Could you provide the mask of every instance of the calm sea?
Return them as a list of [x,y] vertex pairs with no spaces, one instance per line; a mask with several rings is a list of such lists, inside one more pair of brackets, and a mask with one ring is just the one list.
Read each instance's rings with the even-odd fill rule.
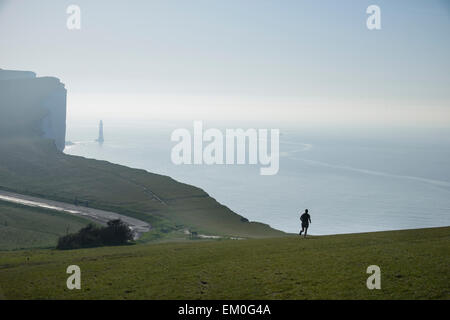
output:
[[[68,123],[67,139],[76,144],[66,148],[65,153],[103,160],[170,176],[179,181],[200,187],[217,200],[231,209],[253,221],[260,221],[287,232],[299,232],[299,215],[305,208],[309,209],[312,219],[310,230],[311,234],[333,234],[444,226],[450,226],[450,130],[362,129],[316,129],[289,128],[280,130],[280,172],[273,176],[259,176],[259,165],[173,165],[170,158],[171,148],[176,144],[170,141],[170,134],[174,129],[182,127],[192,130],[192,123],[137,122],[133,123],[105,122],[104,132],[105,140],[102,146],[95,142],[98,132],[97,123]],[[240,127],[245,129],[255,127],[250,125]],[[205,123],[206,128],[213,127]],[[264,126],[269,128],[278,126]]]

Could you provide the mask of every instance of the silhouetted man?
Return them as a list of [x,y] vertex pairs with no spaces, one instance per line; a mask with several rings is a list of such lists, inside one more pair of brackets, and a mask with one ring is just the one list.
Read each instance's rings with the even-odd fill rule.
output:
[[308,213],[308,209],[305,209],[305,211],[300,217],[300,218],[302,225],[302,229],[299,234],[300,236],[304,231],[304,237],[306,237],[308,228],[309,227],[309,223],[311,223],[311,219],[309,214]]

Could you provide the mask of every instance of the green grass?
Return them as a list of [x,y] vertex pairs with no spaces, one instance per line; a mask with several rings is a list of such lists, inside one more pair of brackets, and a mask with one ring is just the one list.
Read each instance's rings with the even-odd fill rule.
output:
[[[285,238],[150,244],[120,247],[110,247],[69,251],[43,250],[2,252],[0,258],[0,289],[6,299],[450,299],[450,227],[440,228],[303,238],[293,236]],[[82,289],[70,291],[66,287],[66,267],[73,264],[81,266]],[[381,267],[381,290],[368,290],[366,286],[366,267],[374,264]]]
[[89,223],[89,221],[85,219],[54,211],[40,208],[33,208],[11,203],[0,201],[0,250],[12,250],[32,248],[44,248],[55,247],[58,237],[67,233],[72,233],[77,231]]

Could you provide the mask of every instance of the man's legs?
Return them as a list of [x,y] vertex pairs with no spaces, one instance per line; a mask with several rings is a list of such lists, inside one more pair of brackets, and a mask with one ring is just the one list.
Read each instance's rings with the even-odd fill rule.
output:
[[305,231],[304,237],[306,238],[307,234],[308,226],[306,226],[304,227]]
[[302,224],[302,228],[299,234],[300,236],[305,230],[305,225]]

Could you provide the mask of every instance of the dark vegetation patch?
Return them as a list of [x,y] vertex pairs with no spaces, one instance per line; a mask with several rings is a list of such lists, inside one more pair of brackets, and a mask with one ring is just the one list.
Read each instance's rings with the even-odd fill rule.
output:
[[128,226],[119,219],[109,221],[106,227],[98,227],[92,224],[90,224],[74,234],[70,234],[60,237],[56,248],[62,250],[108,246],[124,245],[133,240],[133,232]]

